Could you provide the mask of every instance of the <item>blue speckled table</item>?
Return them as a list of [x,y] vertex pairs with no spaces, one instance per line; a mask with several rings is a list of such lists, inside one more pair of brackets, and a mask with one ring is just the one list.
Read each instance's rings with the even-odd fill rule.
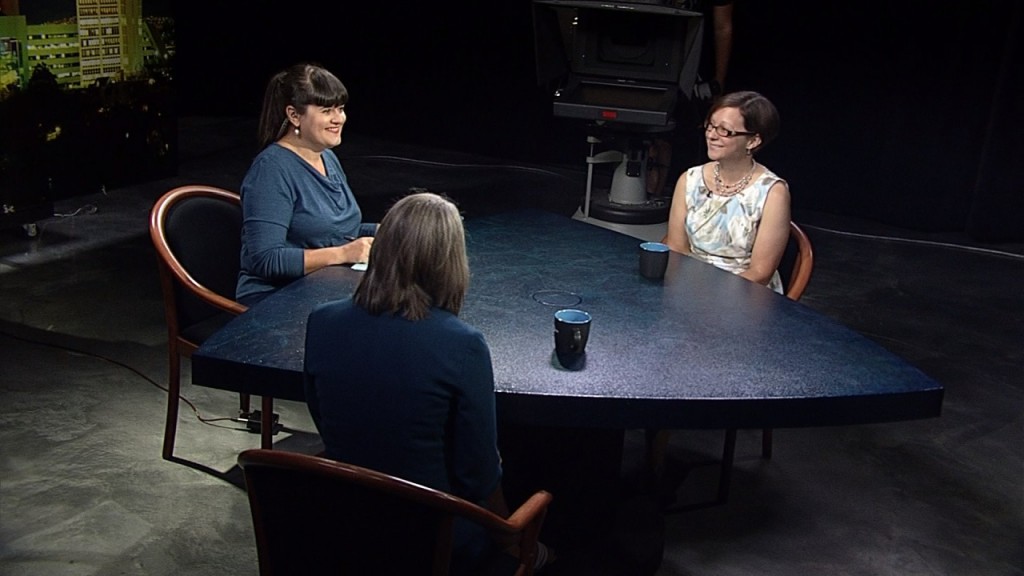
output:
[[[672,254],[664,282],[653,282],[638,275],[638,239],[546,212],[520,211],[466,221],[472,280],[461,317],[484,333],[492,352],[500,419],[520,425],[615,428],[774,428],[857,424],[939,417],[944,389],[925,374],[866,338],[807,307],[733,275],[683,255]],[[314,304],[350,295],[361,274],[346,267],[330,267],[292,283],[226,325],[192,356],[192,379],[194,384],[294,400],[303,400],[301,377],[306,317]],[[579,370],[565,370],[553,355],[553,303],[579,298],[577,307],[592,313],[593,322],[584,365]]]

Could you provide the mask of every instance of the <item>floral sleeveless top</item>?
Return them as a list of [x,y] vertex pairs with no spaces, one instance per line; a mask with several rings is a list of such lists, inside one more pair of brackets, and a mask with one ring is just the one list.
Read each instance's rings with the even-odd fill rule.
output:
[[[711,194],[703,178],[701,165],[689,168],[686,174],[686,196],[687,214],[685,225],[692,255],[698,259],[735,274],[745,271],[750,265],[752,250],[768,192],[781,178],[766,168],[763,174],[750,182],[746,188],[734,195],[724,197]],[[780,275],[777,270],[767,286],[778,293],[783,293]]]

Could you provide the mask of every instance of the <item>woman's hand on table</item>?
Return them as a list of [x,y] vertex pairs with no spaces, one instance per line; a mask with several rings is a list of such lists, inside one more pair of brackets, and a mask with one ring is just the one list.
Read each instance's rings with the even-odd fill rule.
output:
[[337,264],[347,264],[364,262],[368,262],[371,247],[373,242],[373,237],[359,237],[344,245],[340,246],[342,260]]
[[308,274],[326,266],[358,263],[368,261],[371,246],[373,242],[373,237],[359,237],[345,244],[338,246],[304,250],[303,274]]

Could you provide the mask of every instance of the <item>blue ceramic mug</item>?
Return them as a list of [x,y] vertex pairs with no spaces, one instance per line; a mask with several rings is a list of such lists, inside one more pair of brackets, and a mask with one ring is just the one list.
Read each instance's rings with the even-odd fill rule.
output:
[[587,343],[592,319],[590,314],[584,311],[575,309],[560,309],[554,314],[555,331],[554,335],[556,354],[563,355],[583,354]]
[[641,275],[646,278],[653,280],[659,280],[663,278],[668,264],[670,248],[665,244],[656,242],[645,242],[640,244],[640,251],[639,270]]

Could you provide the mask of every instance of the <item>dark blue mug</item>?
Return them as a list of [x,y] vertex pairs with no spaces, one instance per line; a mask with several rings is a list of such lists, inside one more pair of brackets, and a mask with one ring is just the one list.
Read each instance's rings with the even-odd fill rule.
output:
[[556,353],[561,356],[566,355],[578,355],[584,352],[588,339],[592,319],[590,314],[584,311],[575,309],[561,309],[554,314],[555,332],[554,331]]
[[645,242],[640,244],[640,249],[639,272],[644,277],[653,280],[659,280],[663,278],[668,264],[670,248],[665,244],[656,242]]

